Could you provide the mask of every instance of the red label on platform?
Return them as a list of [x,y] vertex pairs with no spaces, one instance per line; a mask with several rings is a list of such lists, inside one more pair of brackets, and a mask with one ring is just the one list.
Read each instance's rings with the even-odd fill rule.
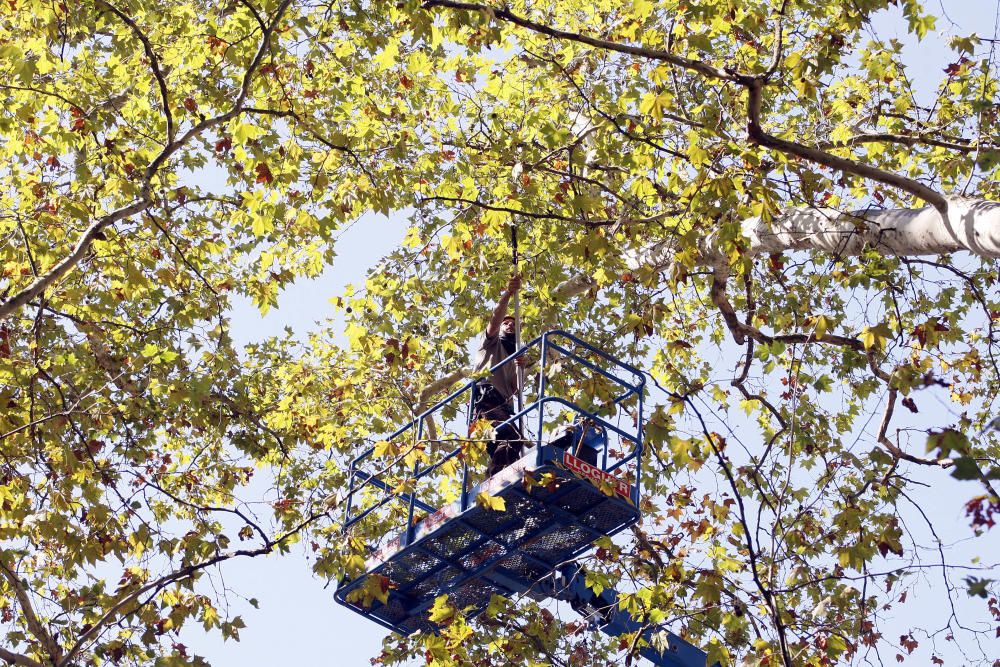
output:
[[603,484],[610,484],[616,493],[624,498],[631,500],[631,487],[626,481],[617,477],[612,473],[606,472],[567,452],[563,454],[563,463],[569,471],[599,487]]

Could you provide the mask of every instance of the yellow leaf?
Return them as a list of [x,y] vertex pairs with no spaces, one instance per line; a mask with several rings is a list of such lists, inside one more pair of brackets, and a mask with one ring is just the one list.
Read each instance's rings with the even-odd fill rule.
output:
[[821,315],[815,319],[815,335],[817,339],[821,339],[824,337],[830,322],[825,316]]
[[377,574],[372,574],[366,577],[362,585],[347,595],[347,601],[358,604],[365,608],[370,608],[375,600],[377,600],[384,604],[387,602],[390,589],[395,587],[387,577]]
[[866,327],[861,334],[861,341],[865,349],[867,350],[874,346],[876,338],[872,332]]
[[385,440],[376,441],[374,448],[374,457],[385,458],[396,457],[399,453],[399,448],[392,442]]
[[476,501],[479,506],[489,510],[504,511],[506,508],[505,500],[501,497],[497,496],[492,496],[485,492],[482,492],[477,495]]
[[395,40],[391,40],[380,52],[373,60],[380,70],[386,70],[393,66],[397,60],[399,55],[399,43]]
[[423,462],[428,460],[428,456],[424,450],[423,446],[414,446],[407,452],[404,458],[404,464],[408,467],[412,467],[418,463]]
[[447,594],[442,594],[436,598],[428,617],[431,622],[441,625],[446,625],[453,620],[456,612],[456,608],[448,602],[448,598]]

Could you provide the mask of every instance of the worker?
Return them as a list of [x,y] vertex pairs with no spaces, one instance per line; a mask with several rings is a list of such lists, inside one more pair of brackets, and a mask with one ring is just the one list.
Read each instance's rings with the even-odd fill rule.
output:
[[[487,446],[490,461],[486,476],[491,476],[518,460],[522,451],[523,437],[515,422],[503,424],[514,415],[514,397],[518,391],[517,366],[524,366],[525,358],[521,356],[515,359],[514,364],[509,363],[493,371],[486,380],[477,384],[474,400],[474,419],[487,419],[494,427],[494,438]],[[510,279],[507,286],[491,316],[476,354],[475,369],[477,373],[490,369],[514,353],[517,349],[515,317],[507,314],[508,303],[521,287],[521,277],[515,273]]]

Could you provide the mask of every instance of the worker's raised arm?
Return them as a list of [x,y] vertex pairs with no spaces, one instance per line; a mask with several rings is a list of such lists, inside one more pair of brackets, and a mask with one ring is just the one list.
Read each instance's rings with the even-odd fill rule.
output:
[[496,307],[493,312],[486,329],[486,333],[487,337],[494,337],[499,334],[501,325],[506,314],[508,305],[512,295],[520,289],[521,283],[521,279],[519,275],[515,274],[509,280],[507,289],[502,295]]

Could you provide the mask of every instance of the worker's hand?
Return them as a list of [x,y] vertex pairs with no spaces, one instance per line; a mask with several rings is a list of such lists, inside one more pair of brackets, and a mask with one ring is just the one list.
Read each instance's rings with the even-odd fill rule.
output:
[[515,365],[522,368],[526,366],[527,361],[527,357],[522,354],[514,359]]
[[507,294],[512,295],[520,290],[521,284],[521,276],[518,274],[513,274],[509,280],[507,288]]

